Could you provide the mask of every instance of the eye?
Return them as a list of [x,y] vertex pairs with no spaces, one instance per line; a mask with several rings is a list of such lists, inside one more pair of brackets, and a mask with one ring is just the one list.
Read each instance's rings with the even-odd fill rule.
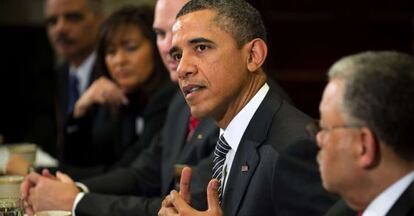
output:
[[171,56],[175,61],[179,62],[180,61],[182,57],[182,53],[180,52],[173,52],[171,55]]
[[200,44],[202,45],[197,45],[195,48],[197,52],[201,52],[209,48],[207,45],[206,45]]
[[104,53],[108,56],[113,55],[116,53],[116,48],[112,47],[108,47],[106,50],[106,53]]
[[47,18],[46,17],[45,24],[47,27],[54,26],[57,22],[57,18],[56,16],[52,16]]
[[131,44],[126,44],[125,47],[126,50],[130,52],[131,52],[135,51],[138,47],[139,46],[135,43],[129,43]]
[[161,39],[165,37],[166,36],[166,32],[159,29],[154,29],[154,31],[156,35],[157,39]]
[[73,13],[69,13],[65,15],[65,18],[70,22],[76,23],[82,21],[84,19],[84,15],[82,13],[78,12],[71,12]]

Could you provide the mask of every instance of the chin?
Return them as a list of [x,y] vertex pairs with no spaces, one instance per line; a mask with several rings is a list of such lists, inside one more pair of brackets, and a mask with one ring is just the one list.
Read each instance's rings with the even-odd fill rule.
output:
[[199,109],[195,106],[190,106],[191,115],[196,118],[200,119],[205,117],[207,116],[207,112],[205,110]]

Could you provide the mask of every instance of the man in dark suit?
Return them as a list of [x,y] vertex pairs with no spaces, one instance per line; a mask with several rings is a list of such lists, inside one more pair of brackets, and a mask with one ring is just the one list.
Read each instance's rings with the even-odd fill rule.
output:
[[328,191],[339,194],[344,200],[336,204],[326,215],[356,215],[357,210],[362,216],[375,215],[399,216],[414,215],[414,152],[414,128],[412,124],[414,120],[414,57],[401,53],[384,51],[382,52],[365,52],[343,58],[334,64],[328,72],[329,82],[325,89],[320,106],[321,119],[317,135],[317,140],[320,150],[318,157],[323,184]]
[[[68,164],[73,163],[75,156],[67,151],[68,147],[65,143],[65,134],[73,132],[73,128],[67,127],[67,121],[70,114],[77,99],[99,74],[95,67],[95,55],[94,51],[100,24],[103,18],[103,6],[101,0],[75,0],[71,1],[63,0],[46,0],[44,6],[45,20],[45,24],[49,41],[56,55],[65,62],[57,68],[54,80],[55,88],[53,94],[54,103],[51,104],[55,113],[40,113],[35,122],[30,123],[34,129],[38,125],[48,121],[56,123],[55,125],[49,123],[44,129],[47,137],[53,137],[53,146],[41,146],[48,152],[62,162]],[[21,175],[26,174],[30,165],[20,157],[15,155],[9,160],[10,168],[8,172]]]
[[[164,200],[159,215],[214,215],[218,213],[229,215],[322,215],[334,201],[322,188],[316,161],[317,147],[308,137],[304,126],[312,120],[279,97],[274,91],[271,85],[267,84],[267,79],[262,67],[267,55],[266,33],[259,13],[245,1],[239,0],[214,1],[200,0],[192,0],[183,7],[177,16],[177,20],[173,28],[173,47],[169,52],[179,63],[177,71],[180,87],[194,117],[213,117],[220,128],[220,138],[215,151],[213,177],[221,182],[220,187],[214,179],[211,184],[218,189],[222,210],[215,212],[210,208],[204,212],[196,211],[184,202],[191,200],[186,194],[188,181],[184,180],[181,196],[174,192]],[[186,180],[187,176],[184,172],[182,178]]]
[[[88,190],[81,193],[69,177],[59,173],[57,175],[58,181],[33,173],[28,176],[23,186],[23,196],[30,205],[26,212],[37,211],[47,209],[58,209],[73,210],[74,214],[79,215],[156,215],[161,204],[162,199],[175,185],[176,174],[174,165],[181,164],[190,165],[201,172],[195,172],[197,184],[193,185],[192,190],[194,197],[201,197],[198,206],[205,206],[205,188],[211,175],[211,155],[217,139],[218,130],[213,121],[208,119],[204,119],[191,125],[196,129],[191,131],[188,126],[191,121],[190,111],[181,93],[177,92],[171,103],[165,124],[160,135],[152,143],[150,147],[137,157],[130,167],[115,170],[104,175],[83,181],[80,186]],[[176,63],[171,63],[171,58],[168,53],[171,43],[171,27],[175,20],[175,16],[178,11],[187,0],[158,0],[155,13],[154,28],[157,35],[158,48],[165,63],[170,73],[171,80],[175,82]],[[29,197],[29,188],[31,188]]]
[[94,53],[99,26],[103,18],[103,7],[100,0],[76,0],[72,1],[60,0],[47,0],[45,3],[45,22],[49,40],[54,50],[59,57],[63,58],[65,62],[58,68],[56,76],[57,76],[56,98],[57,104],[57,116],[58,152],[58,156],[63,162],[67,162],[68,155],[65,154],[64,134],[71,130],[65,126],[69,114],[73,109],[74,104],[78,98],[98,75],[98,71],[94,67],[96,58]]

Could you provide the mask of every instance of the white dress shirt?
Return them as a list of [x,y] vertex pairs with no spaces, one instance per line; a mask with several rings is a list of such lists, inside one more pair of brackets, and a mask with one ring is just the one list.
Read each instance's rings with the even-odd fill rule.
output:
[[69,72],[71,75],[77,76],[76,77],[78,81],[78,89],[79,95],[83,95],[82,94],[86,89],[89,83],[90,78],[96,58],[96,53],[94,52],[78,67],[76,67],[72,65],[70,65]]
[[232,147],[226,155],[226,159],[223,166],[223,172],[224,182],[223,191],[225,191],[227,181],[235,155],[238,147],[246,129],[249,124],[251,119],[262,102],[266,95],[269,90],[269,87],[267,83],[265,83],[256,94],[240,112],[233,118],[229,124],[226,129],[220,129],[220,135],[223,135],[228,144]]
[[364,211],[362,215],[363,216],[384,216],[388,213],[391,208],[402,194],[414,180],[414,170],[390,186],[372,201]]

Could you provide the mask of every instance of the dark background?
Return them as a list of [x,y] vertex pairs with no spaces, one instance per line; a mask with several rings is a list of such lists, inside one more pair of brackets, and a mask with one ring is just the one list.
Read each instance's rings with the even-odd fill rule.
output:
[[[270,76],[277,80],[292,98],[297,107],[313,117],[318,118],[318,105],[326,80],[326,71],[333,62],[342,56],[366,50],[395,50],[409,53],[413,53],[413,1],[385,1],[377,0],[361,1],[296,0],[282,1],[256,0],[250,2],[261,11],[268,33],[270,51],[266,64],[266,70]],[[43,145],[54,142],[52,127],[53,123],[53,78],[54,58],[46,37],[45,30],[40,26],[26,26],[21,24],[17,26],[0,24],[1,46],[0,101],[0,132],[4,137],[6,142],[30,141]]]

